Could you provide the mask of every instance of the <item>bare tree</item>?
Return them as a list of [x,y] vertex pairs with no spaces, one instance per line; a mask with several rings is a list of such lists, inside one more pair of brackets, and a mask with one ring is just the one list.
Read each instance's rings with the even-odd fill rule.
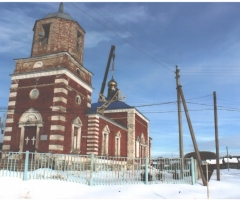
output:
[[0,134],[4,134],[5,127],[6,123],[6,113],[3,113],[1,117],[0,115],[0,129],[1,133]]

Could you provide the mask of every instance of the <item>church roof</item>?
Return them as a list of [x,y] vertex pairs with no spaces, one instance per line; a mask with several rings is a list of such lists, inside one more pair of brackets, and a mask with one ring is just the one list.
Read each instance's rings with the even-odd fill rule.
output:
[[63,3],[60,3],[58,12],[52,13],[49,14],[44,17],[43,19],[47,18],[51,18],[56,17],[65,19],[69,20],[73,20],[71,16],[69,14],[65,13],[64,12]]
[[[111,102],[110,105],[104,110],[109,110],[124,109],[130,109],[135,107],[130,106],[127,104],[121,101],[113,101],[115,102]],[[105,103],[101,102],[99,102],[91,104],[91,107],[89,111],[88,110],[88,114],[91,114],[96,113],[98,107],[100,107]]]

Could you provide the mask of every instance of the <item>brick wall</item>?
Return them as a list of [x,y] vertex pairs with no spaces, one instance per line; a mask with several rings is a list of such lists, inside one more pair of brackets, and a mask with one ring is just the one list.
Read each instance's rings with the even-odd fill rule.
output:
[[[50,54],[58,52],[66,51],[68,52],[82,65],[83,60],[82,55],[83,57],[84,37],[85,31],[81,28],[77,22],[70,20],[59,18],[49,18],[45,19],[37,20],[33,29],[34,33],[31,57],[37,56],[45,54]],[[45,44],[41,41],[41,37],[39,37],[39,32],[46,34],[43,27],[44,24],[50,24],[50,31],[48,40],[47,44]],[[76,49],[76,44],[78,39],[79,41],[80,39],[79,50]],[[78,38],[78,36],[78,31],[82,37]]]

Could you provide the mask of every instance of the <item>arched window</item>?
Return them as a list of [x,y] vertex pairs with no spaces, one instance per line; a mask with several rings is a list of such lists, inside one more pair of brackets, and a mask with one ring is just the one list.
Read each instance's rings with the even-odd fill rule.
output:
[[80,70],[78,69],[77,68],[76,72],[79,77],[80,75]]
[[103,130],[102,133],[102,155],[107,156],[108,154],[108,149],[109,135],[110,131],[107,125],[106,125]]
[[72,123],[72,127],[71,140],[71,153],[80,153],[81,139],[81,131],[82,123],[79,117],[78,117],[74,119]]
[[120,144],[121,135],[119,131],[118,131],[115,137],[115,156],[120,156],[120,152],[121,148],[120,149],[121,145],[120,147],[121,142]]
[[76,104],[79,105],[81,104],[81,98],[78,94],[76,97]]
[[148,145],[147,145],[143,132],[141,135],[137,137],[136,144],[136,157],[138,157],[143,158],[147,156],[147,149]]

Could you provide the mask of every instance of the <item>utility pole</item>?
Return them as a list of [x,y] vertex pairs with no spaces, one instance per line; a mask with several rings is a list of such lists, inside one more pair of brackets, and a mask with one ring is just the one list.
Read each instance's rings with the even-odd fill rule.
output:
[[180,177],[183,178],[183,169],[184,165],[183,158],[184,160],[183,146],[183,142],[182,125],[182,119],[181,106],[181,102],[180,91],[179,91],[182,86],[181,87],[180,82],[179,77],[180,79],[179,71],[180,71],[176,65],[176,81],[177,97],[178,113],[178,119],[179,135],[179,156],[181,159],[181,170]]
[[187,107],[185,99],[183,94],[182,89],[183,88],[179,87],[179,90],[182,101],[184,107],[185,113],[188,123],[189,129],[191,134],[192,140],[194,147],[197,159],[197,161],[201,175],[204,187],[205,186],[207,186],[207,182],[202,170],[201,163],[202,163],[200,154],[198,148],[195,137],[193,129],[190,118],[189,116]]
[[217,180],[220,181],[220,172],[219,157],[219,148],[218,133],[218,122],[217,107],[216,93],[214,90],[213,94],[214,100],[214,114],[215,130],[215,139],[216,153],[216,157],[217,173]]
[[228,150],[228,146],[226,146],[227,153],[227,157],[228,167],[228,172],[229,170],[229,161]]

